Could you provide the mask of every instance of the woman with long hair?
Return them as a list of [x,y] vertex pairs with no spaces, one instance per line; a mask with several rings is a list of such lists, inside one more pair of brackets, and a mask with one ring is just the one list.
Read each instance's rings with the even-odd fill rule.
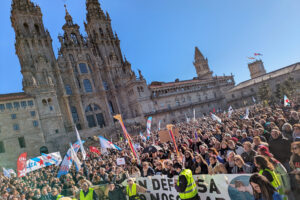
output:
[[270,163],[266,157],[258,155],[254,157],[254,163],[258,170],[259,170],[259,174],[265,176],[268,180],[273,186],[275,188],[278,190],[281,186],[281,184],[277,176],[277,175],[274,170],[274,166]]
[[268,147],[261,145],[258,149],[258,155],[261,155],[266,157],[274,167],[274,171],[277,175],[282,186],[280,189],[280,194],[287,193],[291,188],[289,175],[288,175],[287,171],[283,165],[276,159],[274,157],[269,151]]
[[208,165],[207,163],[200,154],[196,154],[195,157],[195,161],[192,167],[192,170],[193,174],[208,174]]
[[282,198],[273,186],[268,180],[265,176],[256,173],[252,175],[249,180],[251,187],[252,185],[254,198],[256,200],[282,200]]

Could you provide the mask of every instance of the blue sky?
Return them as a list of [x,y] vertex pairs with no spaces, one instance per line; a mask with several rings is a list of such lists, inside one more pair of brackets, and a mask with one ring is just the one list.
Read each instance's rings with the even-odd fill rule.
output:
[[[220,75],[233,73],[237,83],[250,78],[247,65],[248,61],[247,57],[252,56],[256,52],[262,53],[265,67],[268,72],[300,61],[300,0],[150,0],[100,0],[102,9],[110,13],[113,28],[118,34],[121,41],[122,52],[132,64],[134,70],[141,69],[148,83],[152,81],[173,81],[177,78],[184,80],[194,78],[196,74],[193,64],[194,47],[198,46],[201,51],[208,59],[211,70],[216,74]],[[10,0],[0,0],[0,18],[1,22],[0,41],[0,93],[22,92],[22,78],[18,59],[15,54],[14,41],[14,32],[11,26],[10,17]],[[81,33],[85,35],[83,25],[85,18],[85,0],[32,0],[41,6],[45,27],[49,30],[53,40],[53,47],[56,55],[59,47],[58,34],[63,32],[61,28],[64,23],[64,10],[63,3],[67,4],[68,9],[74,20],[81,28]]]

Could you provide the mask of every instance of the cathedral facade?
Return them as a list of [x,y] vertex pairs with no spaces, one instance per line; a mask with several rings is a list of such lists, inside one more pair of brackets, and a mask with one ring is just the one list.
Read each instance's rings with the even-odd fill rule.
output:
[[84,24],[87,37],[83,37],[79,30],[79,26],[75,23],[66,8],[65,23],[62,28],[64,32],[59,38],[61,45],[56,58],[52,46],[52,39],[48,31],[44,26],[40,7],[29,0],[12,0],[11,20],[15,33],[15,49],[21,65],[23,92],[11,94],[0,95],[0,166],[9,167],[15,167],[17,158],[22,152],[28,152],[28,158],[39,156],[41,152],[51,152],[60,151],[63,156],[66,151],[69,143],[77,140],[74,132],[76,127],[83,138],[99,135],[103,135],[110,138],[112,135],[121,134],[120,127],[112,117],[116,114],[121,114],[130,133],[139,132],[145,128],[146,120],[149,116],[153,116],[153,126],[157,127],[160,120],[162,127],[169,123],[184,121],[189,118],[202,116],[225,109],[226,105],[225,92],[234,87],[235,82],[232,75],[214,76],[208,65],[208,61],[197,48],[195,48],[194,63],[197,74],[193,79],[184,81],[176,80],[170,83],[160,82],[154,82],[148,85],[141,72],[137,76],[132,69],[130,62],[123,57],[118,36],[113,31],[109,14],[102,11],[98,0],[86,0],[86,20]]

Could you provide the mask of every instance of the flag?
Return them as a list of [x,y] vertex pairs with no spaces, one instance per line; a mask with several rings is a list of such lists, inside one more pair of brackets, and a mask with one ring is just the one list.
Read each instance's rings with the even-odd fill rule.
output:
[[159,120],[158,129],[160,131],[161,124],[161,120]]
[[[59,169],[57,177],[59,178],[61,176],[67,174],[72,164],[72,160],[70,154],[71,154],[70,149],[69,149],[66,154],[63,160]],[[73,148],[76,153],[79,149],[80,148],[79,141],[77,141],[77,142],[73,144]],[[84,141],[81,142],[84,143]]]
[[151,128],[152,117],[149,117],[147,121],[147,140],[151,139],[150,138]]
[[194,108],[193,111],[194,119],[192,120],[196,121],[195,110]]
[[249,119],[249,108],[247,108],[245,114],[244,118],[242,119]]
[[82,155],[82,159],[85,160],[86,158],[86,153],[83,146],[79,133],[76,127],[75,128],[76,135],[77,137],[77,141],[79,141],[80,148]]
[[120,114],[116,115],[113,117],[118,120],[121,126],[126,139],[127,139],[129,146],[132,152],[136,159],[138,159],[138,157],[135,151],[130,137],[126,129],[121,116]]
[[197,130],[195,130],[194,135],[195,135],[195,139],[199,139],[198,138]]
[[112,143],[112,142],[101,136],[98,136],[100,141],[100,144],[101,148],[108,149],[114,149],[119,150],[121,151],[122,149],[116,145]]
[[140,132],[140,136],[143,142],[144,141],[145,143],[146,139],[142,132]]
[[220,122],[218,123],[222,123],[222,120],[217,116],[212,113],[211,114],[211,118],[214,120]]
[[190,120],[187,116],[185,112],[186,121],[188,124]]
[[82,164],[77,156],[76,152],[74,150],[72,143],[70,143],[70,156],[71,158],[74,162],[77,172],[81,169],[81,166]]
[[18,159],[17,163],[17,167],[18,177],[24,177],[26,174],[26,166],[27,156],[27,152],[25,152],[21,154]]
[[254,53],[254,56],[262,56],[262,54],[260,53]]
[[285,108],[286,106],[290,106],[290,101],[286,95],[284,95],[284,104]]
[[231,105],[228,110],[228,117],[230,118],[233,112],[233,109]]
[[252,96],[253,103],[256,103],[256,98],[255,100],[254,96]]
[[11,178],[10,172],[3,167],[3,173],[5,177],[10,178]]
[[213,113],[215,113],[216,112],[214,107],[213,109]]
[[98,148],[91,146],[89,146],[89,150],[94,153],[95,153],[100,156],[101,154],[101,153],[98,149]]
[[256,59],[253,57],[248,57],[248,59],[252,60]]
[[172,130],[173,126],[174,125],[170,124],[166,126],[168,127],[167,128],[169,131],[170,137],[172,138],[175,148],[177,154],[179,157],[179,152],[177,146],[175,138]]

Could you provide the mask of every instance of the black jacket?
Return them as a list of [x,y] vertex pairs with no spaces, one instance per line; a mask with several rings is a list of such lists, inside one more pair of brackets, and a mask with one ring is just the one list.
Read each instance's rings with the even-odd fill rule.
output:
[[291,142],[286,138],[285,138],[281,135],[276,139],[272,139],[272,137],[270,138],[269,145],[269,149],[270,151],[279,162],[284,163],[289,161],[291,154],[290,150],[291,144]]
[[116,185],[115,189],[113,191],[109,191],[108,195],[109,199],[110,200],[126,200],[126,196],[125,195],[120,187],[121,186]]

